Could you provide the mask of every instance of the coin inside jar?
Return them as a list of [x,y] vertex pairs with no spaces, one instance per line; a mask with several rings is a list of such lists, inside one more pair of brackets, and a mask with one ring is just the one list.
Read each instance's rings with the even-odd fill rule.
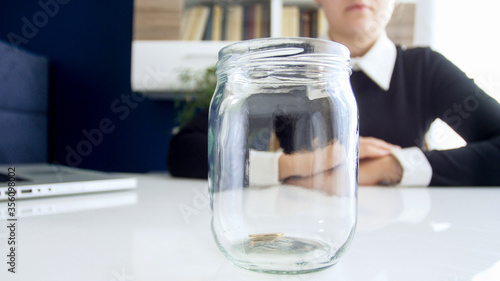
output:
[[252,237],[251,241],[259,242],[262,241],[270,241],[281,237],[285,234],[281,232],[279,233],[274,233],[256,234],[252,234],[248,235],[251,239]]
[[248,235],[249,237],[254,238],[274,238],[281,237],[285,234],[281,232],[279,233],[274,233],[258,234],[252,234]]

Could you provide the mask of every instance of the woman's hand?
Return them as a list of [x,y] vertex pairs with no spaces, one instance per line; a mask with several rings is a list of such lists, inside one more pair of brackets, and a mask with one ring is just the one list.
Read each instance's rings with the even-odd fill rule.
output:
[[373,137],[360,137],[359,154],[360,161],[359,164],[359,169],[358,184],[363,185],[394,184],[401,181],[403,171],[401,166],[395,157],[390,154],[391,151],[397,149],[401,149],[401,147]]
[[360,160],[359,164],[358,181],[359,185],[368,185],[391,184],[395,184],[401,181],[403,171],[401,166],[395,157],[389,154],[385,156]]
[[[338,143],[334,142],[327,146],[313,151],[302,151],[291,154],[283,154],[279,160],[279,179],[286,183],[311,188],[314,186],[329,186],[332,184],[326,184],[338,180],[339,172],[335,171],[336,167],[343,163],[346,157],[344,147]],[[373,137],[360,137],[359,156],[360,157],[358,183],[361,185],[368,185],[389,184],[398,183],[402,177],[402,167],[396,159],[389,153],[395,149],[401,149],[401,147]]]
[[331,170],[345,160],[345,148],[337,142],[333,142],[325,147],[316,149],[313,151],[301,151],[290,154],[283,154],[279,159],[279,179],[281,181],[290,177],[310,177],[316,174]]
[[397,149],[401,149],[400,146],[389,143],[383,140],[372,137],[360,137],[359,150],[359,156],[360,160],[368,158],[376,158],[385,156],[389,155],[392,150]]

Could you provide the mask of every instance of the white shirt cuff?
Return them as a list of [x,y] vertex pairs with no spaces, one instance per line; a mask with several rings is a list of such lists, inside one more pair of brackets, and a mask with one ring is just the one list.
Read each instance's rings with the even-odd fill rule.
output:
[[402,178],[398,185],[403,186],[427,186],[430,184],[432,176],[432,168],[422,150],[417,147],[411,147],[398,150],[393,150],[391,153],[398,161],[402,167],[403,171]]
[[279,158],[283,153],[280,151],[274,152],[260,151],[250,150],[249,157],[249,180],[250,186],[262,186],[275,185],[279,184],[279,170],[278,162]]

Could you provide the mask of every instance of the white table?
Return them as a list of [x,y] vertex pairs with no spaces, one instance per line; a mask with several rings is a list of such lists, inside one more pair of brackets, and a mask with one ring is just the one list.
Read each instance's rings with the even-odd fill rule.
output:
[[[229,262],[216,247],[210,231],[210,213],[206,181],[169,178],[165,175],[138,175],[139,185],[138,190],[77,196],[18,201],[19,208],[18,233],[17,274],[7,273],[7,222],[5,218],[0,220],[0,280],[101,280],[105,281],[188,280],[267,280],[424,281],[500,280],[500,188],[399,188],[363,187],[359,189],[359,205],[358,228],[350,249],[341,262],[330,268],[316,273],[291,276],[264,274],[240,269]],[[0,212],[6,212],[6,202],[0,204]]]

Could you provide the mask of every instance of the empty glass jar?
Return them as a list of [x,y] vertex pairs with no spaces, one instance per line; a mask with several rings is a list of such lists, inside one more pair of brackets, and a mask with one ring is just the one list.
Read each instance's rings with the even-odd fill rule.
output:
[[350,85],[349,50],[341,44],[325,40],[304,38],[267,38],[240,42],[227,46],[220,51],[217,66],[217,88],[211,103],[209,118],[209,184],[212,213],[212,232],[218,246],[228,258],[241,267],[258,271],[289,274],[310,272],[335,264],[347,249],[353,236],[356,223],[358,148],[358,120],[356,103]]

